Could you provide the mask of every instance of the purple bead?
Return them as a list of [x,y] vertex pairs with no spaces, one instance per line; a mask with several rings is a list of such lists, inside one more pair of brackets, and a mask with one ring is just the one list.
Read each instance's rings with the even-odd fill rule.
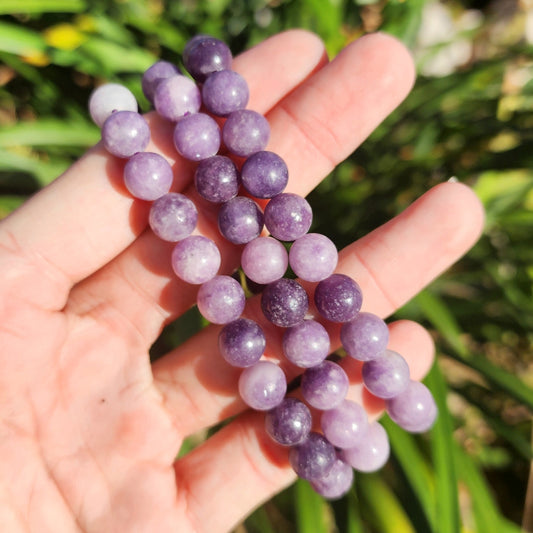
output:
[[341,342],[348,355],[360,361],[368,361],[379,357],[385,350],[389,340],[389,333],[387,325],[382,319],[375,315],[367,312],[360,312],[353,320],[342,325],[340,334]]
[[304,320],[296,325],[287,329],[284,333],[283,338],[283,350],[285,355],[289,361],[298,366],[304,368],[310,368],[322,362],[328,355],[330,351],[330,339],[327,330],[320,323],[313,320]]
[[223,275],[219,275],[204,283],[200,288],[197,295],[197,303],[200,313],[210,322],[217,324],[226,324],[238,318],[244,309],[245,305],[245,296],[244,291],[239,283],[234,279],[229,276]]
[[271,198],[282,192],[285,188],[288,182],[288,169],[284,160],[278,155],[269,151],[259,151],[248,157],[242,166],[241,173],[242,184],[249,193],[258,198]]
[[231,69],[232,61],[232,55],[228,46],[222,41],[213,37],[205,35],[198,35],[191,39],[185,46],[182,57],[185,67],[194,79],[199,82],[204,82],[209,75],[214,72]]
[[138,105],[135,97],[131,91],[124,86],[116,83],[107,83],[96,88],[90,95],[88,106],[91,117],[98,126],[102,127],[107,118],[113,113],[119,111],[125,111],[138,112]]
[[127,158],[138,152],[144,151],[148,144],[150,139],[150,130],[148,124],[142,115],[138,113],[130,111],[118,111],[111,114],[105,121],[102,128],[102,138],[104,145],[108,152],[118,157]]
[[243,244],[249,242],[259,236],[263,227],[263,215],[259,207],[254,201],[249,198],[241,196],[238,196],[228,201],[221,206],[218,216],[218,226],[221,233],[227,240],[235,244]]
[[171,242],[176,242],[190,235],[195,228],[197,223],[198,215],[196,208],[193,202],[183,194],[177,193],[167,193],[154,201],[150,210],[149,217],[149,224],[155,234],[162,239]]
[[434,423],[438,412],[436,404],[432,395],[428,388],[423,384],[419,382],[411,380],[405,390],[386,402],[386,409],[389,415],[394,422],[407,431],[413,433],[419,433],[424,432],[430,429]]
[[304,280],[314,282],[320,281],[331,275],[334,271],[337,265],[338,255],[337,250],[333,242],[324,235],[315,233],[310,233],[297,238],[291,247],[289,254],[289,261],[292,269],[298,277]]
[[224,359],[233,366],[238,367],[248,367],[256,363],[261,357],[264,352],[266,344],[266,340],[262,329],[257,323],[249,319],[244,318],[240,318],[225,325],[219,334],[218,341],[219,350]]
[[242,109],[232,112],[228,117],[222,129],[222,136],[224,143],[229,151],[237,156],[246,157],[265,148],[268,142],[270,135],[270,127],[267,120],[260,114],[251,110]]
[[184,116],[176,125],[173,138],[175,147],[180,154],[187,159],[197,161],[216,155],[220,146],[220,130],[215,120],[209,116],[203,113],[197,113]]
[[282,402],[287,389],[287,385],[285,375],[282,369],[277,365],[268,361],[259,361],[252,366],[245,368],[240,375],[238,386],[240,396],[246,404],[254,409],[262,411],[270,410]]
[[187,77],[179,74],[161,80],[158,84],[154,94],[154,104],[158,114],[170,121],[177,121],[187,115],[193,114],[199,111],[201,104],[201,96],[200,91],[194,82]]
[[245,245],[241,257],[241,265],[246,276],[256,283],[261,284],[267,284],[282,278],[288,266],[288,255],[286,250],[282,243],[270,237],[257,237]]
[[202,101],[208,111],[219,116],[227,116],[232,112],[246,107],[249,99],[249,89],[247,83],[243,77],[235,71],[227,70],[221,70],[210,75],[205,82],[202,88]]
[[218,272],[221,262],[221,258],[220,253],[215,243],[211,240],[203,236],[195,235],[191,235],[178,242],[174,248],[171,258],[171,263],[174,271],[179,278],[191,284],[201,284],[206,282],[213,278]]
[[356,446],[361,440],[365,438],[368,430],[368,420],[367,415],[362,406],[354,402],[345,399],[340,405],[333,409],[324,411],[321,416],[321,427],[324,434],[331,443],[338,448],[344,449]]
[[295,398],[287,397],[281,403],[271,410],[266,413],[265,420],[265,429],[272,439],[279,444],[285,446],[292,446],[302,443],[309,435],[312,425],[312,416],[308,407],[302,402]]
[[301,391],[304,398],[310,405],[318,409],[324,410],[333,409],[342,403],[348,391],[349,385],[349,380],[345,371],[337,364],[329,360],[325,360],[320,364],[308,369],[302,374],[301,383]]
[[194,182],[198,194],[203,198],[214,203],[222,203],[228,201],[237,195],[240,184],[239,174],[235,163],[227,156],[216,155],[203,160],[199,163],[195,172]]
[[344,496],[352,486],[354,475],[352,467],[343,461],[337,458],[332,467],[326,475],[311,482],[311,487],[324,498],[332,500],[338,499]]
[[303,320],[307,312],[309,303],[307,294],[304,288],[295,280],[284,278],[278,280],[267,285],[263,291],[261,298],[261,305],[263,313],[268,320],[279,327],[290,327],[295,325]]
[[334,274],[319,282],[315,289],[314,299],[317,309],[322,316],[330,321],[340,323],[352,320],[357,316],[362,304],[362,293],[358,284],[351,278],[343,274]]
[[351,448],[343,450],[339,454],[342,459],[360,472],[372,472],[378,470],[385,464],[389,457],[390,451],[389,439],[385,430],[378,422],[374,422],[369,425],[365,438],[360,441],[357,445]]
[[124,181],[127,188],[134,197],[144,200],[153,201],[169,191],[173,180],[173,174],[171,166],[166,159],[157,153],[147,152],[138,152],[129,159],[124,168]]
[[322,435],[312,431],[304,442],[290,449],[289,456],[289,460],[292,467],[298,476],[304,479],[311,481],[324,477],[330,470],[337,459],[334,446]]
[[375,396],[386,399],[392,398],[405,390],[409,383],[409,368],[407,363],[401,355],[391,350],[385,350],[378,358],[365,362],[362,368],[362,376],[365,387]]
[[181,73],[179,68],[175,65],[167,61],[162,60],[155,63],[144,72],[142,79],[142,89],[144,94],[149,101],[153,103],[155,91],[159,83],[163,80]]
[[283,241],[293,241],[305,234],[309,230],[312,220],[312,209],[308,202],[301,196],[291,193],[281,193],[270,200],[265,209],[265,224],[269,232],[276,238]]

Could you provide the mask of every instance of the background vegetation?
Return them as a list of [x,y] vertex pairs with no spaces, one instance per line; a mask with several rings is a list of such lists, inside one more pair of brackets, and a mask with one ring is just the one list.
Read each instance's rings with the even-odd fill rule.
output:
[[[440,407],[439,421],[429,434],[413,437],[386,422],[394,451],[390,462],[379,474],[358,475],[353,490],[339,502],[324,502],[301,481],[267,503],[238,527],[238,532],[450,532],[512,533],[520,530],[519,524],[533,532],[533,502],[526,498],[531,449],[533,301],[532,296],[533,262],[533,5],[531,1],[323,0],[0,0],[0,218],[10,212],[28,196],[51,181],[100,136],[87,117],[86,102],[94,85],[110,79],[130,86],[145,110],[148,104],[140,92],[139,74],[158,57],[175,61],[186,40],[200,31],[224,38],[236,53],[275,32],[292,27],[308,27],[324,39],[331,55],[365,32],[381,29],[399,37],[414,51],[420,75],[415,89],[398,111],[309,197],[319,216],[315,227],[343,246],[389,219],[434,184],[453,177],[474,187],[488,210],[484,237],[464,259],[396,314],[422,321],[434,334],[440,358],[427,379]],[[181,341],[177,326],[166,329],[155,350]],[[200,324],[193,313],[186,318],[188,330]]]

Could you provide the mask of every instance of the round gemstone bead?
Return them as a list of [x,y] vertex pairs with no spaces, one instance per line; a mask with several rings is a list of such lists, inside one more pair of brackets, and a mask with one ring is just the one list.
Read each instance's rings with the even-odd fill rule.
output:
[[289,254],[289,261],[292,269],[298,277],[304,280],[314,282],[320,281],[330,276],[337,266],[338,255],[337,250],[333,242],[324,235],[315,233],[308,233],[295,240],[291,247]]
[[317,309],[322,316],[330,321],[340,323],[352,320],[357,316],[362,304],[362,293],[358,284],[351,278],[343,274],[332,274],[331,276],[319,282],[315,289],[314,299]]
[[218,341],[219,350],[224,359],[233,366],[238,367],[248,367],[256,363],[260,358],[264,352],[266,344],[265,336],[260,326],[255,322],[249,319],[244,318],[240,318],[225,325],[219,334]]
[[241,170],[241,177],[244,188],[252,195],[258,198],[271,198],[282,192],[285,188],[288,182],[288,169],[284,160],[278,155],[269,151],[259,151],[248,157],[244,163]]
[[405,390],[409,383],[409,368],[407,363],[401,355],[391,350],[385,350],[378,358],[365,362],[362,368],[362,376],[365,387],[375,396],[386,399],[393,398]]
[[389,439],[385,430],[379,423],[375,421],[369,425],[365,438],[359,441],[357,445],[351,448],[343,450],[339,454],[342,459],[358,471],[363,472],[372,472],[378,470],[385,464],[389,457],[390,451]]
[[228,70],[222,70],[213,73],[207,78],[202,88],[202,101],[208,111],[219,116],[227,116],[232,112],[246,107],[249,97],[249,89],[245,80],[241,75],[234,71]]
[[201,284],[206,282],[213,278],[218,272],[221,262],[221,258],[220,253],[215,243],[211,240],[203,236],[195,235],[191,235],[178,242],[172,251],[171,262],[174,271],[179,278],[191,284]]
[[365,312],[360,312],[353,320],[342,325],[340,334],[341,342],[348,355],[360,361],[368,361],[379,357],[385,350],[389,340],[389,332],[386,323],[379,317],[371,313]]
[[184,116],[175,126],[173,138],[175,147],[180,154],[187,159],[194,161],[199,161],[214,156],[218,152],[220,145],[220,131],[218,125],[214,119],[203,113],[196,113]]
[[368,428],[368,419],[365,411],[362,406],[354,402],[345,399],[340,405],[335,408],[324,411],[321,416],[321,427],[324,434],[331,443],[338,448],[344,449],[356,446],[361,440],[365,438]]
[[345,371],[337,364],[329,360],[325,360],[320,364],[308,369],[302,374],[301,383],[301,391],[304,398],[310,405],[318,409],[324,410],[333,409],[342,403],[348,391],[349,385],[349,380]]
[[167,193],[154,201],[150,210],[149,217],[149,224],[155,234],[162,239],[171,242],[176,242],[190,235],[195,228],[197,223],[198,215],[196,208],[193,202],[183,194],[177,193]]
[[150,139],[150,130],[147,122],[139,113],[130,111],[118,111],[111,114],[105,121],[102,128],[102,139],[105,147],[109,153],[121,158],[128,158],[138,152],[144,151],[148,144]]
[[200,313],[210,322],[217,324],[226,324],[238,318],[244,309],[245,305],[245,294],[240,284],[234,279],[229,276],[223,275],[218,275],[200,286],[197,296],[197,303]]
[[411,380],[405,390],[386,402],[386,409],[389,415],[394,422],[407,431],[413,433],[419,433],[424,432],[430,429],[434,423],[438,412],[436,404],[432,395],[428,388],[422,383]]
[[259,361],[252,366],[245,368],[242,372],[238,382],[239,393],[244,402],[250,407],[257,410],[262,411],[270,410],[282,402],[287,389],[287,385],[285,375],[282,369],[277,365],[268,361]]
[[222,205],[219,211],[218,218],[218,226],[221,233],[227,240],[235,244],[244,244],[258,237],[263,227],[263,214],[257,204],[249,198],[241,196],[237,196]]
[[257,237],[245,245],[241,257],[241,265],[245,274],[253,281],[260,284],[267,284],[282,278],[288,266],[288,255],[286,250],[282,243],[270,237]]
[[303,321],[296,325],[289,328],[284,332],[282,344],[284,353],[288,360],[299,367],[306,368],[312,367],[320,363],[328,356],[330,349],[330,339],[327,330],[318,322],[309,319]]
[[155,91],[159,83],[163,80],[181,73],[179,68],[175,65],[167,61],[162,60],[155,63],[144,72],[142,79],[142,89],[144,94],[149,101],[153,103]]
[[93,91],[90,96],[88,105],[90,114],[93,121],[100,127],[102,127],[107,118],[113,113],[119,111],[123,111],[138,112],[138,106],[135,97],[131,91],[124,86],[116,83],[109,83],[100,86]]
[[271,199],[265,208],[265,224],[269,232],[276,238],[282,241],[293,241],[304,235],[310,228],[312,221],[312,209],[308,202],[301,196],[291,193],[281,193]]
[[267,285],[263,291],[261,298],[261,305],[263,313],[268,320],[274,324],[281,327],[290,327],[295,325],[303,320],[308,309],[308,297],[306,291],[297,281],[286,278],[282,278]]
[[319,494],[325,498],[332,500],[339,499],[347,493],[352,485],[354,476],[352,467],[343,461],[337,458],[332,467],[326,475],[311,482],[311,487]]
[[335,448],[327,440],[323,435],[312,431],[304,442],[291,448],[289,454],[289,460],[292,467],[298,476],[304,479],[311,481],[324,477],[330,470],[333,466],[336,460]]
[[227,70],[231,69],[232,61],[232,55],[228,46],[220,40],[210,36],[204,35],[197,35],[186,44],[182,56],[185,67],[195,80],[201,83],[205,81],[210,74],[222,70]]
[[271,410],[266,413],[265,420],[265,429],[272,439],[283,446],[293,446],[301,443],[306,439],[310,432],[312,425],[312,416],[308,407],[302,402],[295,398],[287,397],[281,403]]
[[161,116],[171,121],[177,121],[187,115],[197,113],[201,105],[201,96],[200,91],[194,82],[189,78],[179,74],[160,80],[155,90],[154,97],[154,104],[157,111]]
[[134,197],[144,200],[153,201],[169,191],[173,180],[173,173],[170,165],[165,158],[156,153],[148,152],[138,152],[129,159],[124,168],[124,181],[127,188]]
[[222,136],[224,143],[229,151],[237,156],[246,157],[265,148],[268,142],[270,135],[270,127],[267,120],[260,114],[251,110],[242,109],[230,113],[222,129]]
[[231,199],[237,195],[240,183],[240,177],[235,163],[227,156],[216,155],[200,161],[195,172],[194,182],[198,194],[203,198],[214,203],[222,203]]

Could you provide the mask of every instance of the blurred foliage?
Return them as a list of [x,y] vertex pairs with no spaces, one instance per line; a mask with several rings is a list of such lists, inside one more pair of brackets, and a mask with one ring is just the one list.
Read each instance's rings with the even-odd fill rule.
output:
[[[339,502],[325,502],[300,481],[265,504],[236,529],[240,532],[456,532],[516,532],[522,519],[531,451],[530,437],[533,372],[533,240],[533,66],[530,3],[510,1],[452,1],[440,3],[423,0],[181,0],[1,0],[0,5],[0,218],[6,215],[31,194],[51,181],[100,136],[85,110],[90,91],[102,81],[120,81],[133,91],[145,111],[149,106],[140,91],[139,74],[157,58],[179,61],[179,52],[188,38],[197,33],[210,33],[227,41],[236,53],[277,32],[292,27],[305,27],[321,35],[331,57],[350,41],[369,31],[382,30],[396,35],[412,49],[421,74],[411,95],[375,133],[309,196],[317,216],[313,228],[332,237],[340,248],[388,220],[435,184],[453,178],[473,186],[486,207],[486,228],[480,241],[468,255],[394,316],[418,320],[432,330],[440,357],[427,379],[442,413],[430,435],[412,437],[385,420],[393,451],[391,461],[379,474],[358,475],[353,490]],[[202,325],[194,310],[166,330],[154,349],[161,352],[178,343]]]

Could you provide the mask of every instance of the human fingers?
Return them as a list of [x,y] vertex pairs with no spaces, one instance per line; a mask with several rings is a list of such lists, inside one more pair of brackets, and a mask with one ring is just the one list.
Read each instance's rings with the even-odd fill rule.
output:
[[[272,133],[269,148],[279,153],[285,160],[289,168],[288,191],[306,195],[341,161],[357,147],[362,141],[405,97],[413,83],[414,73],[411,57],[402,44],[390,36],[375,33],[355,41],[326,66],[322,68],[279,102],[268,115]],[[70,307],[73,311],[86,312],[88,306],[109,306],[120,310],[145,333],[146,344],[150,345],[160,330],[161,324],[181,314],[195,302],[197,288],[177,280],[170,266],[171,244],[162,242],[148,231],[110,265],[78,287],[72,297],[72,303],[83,301],[83,306],[75,305]],[[217,241],[223,260],[220,273],[229,273],[238,266],[240,251],[221,237],[216,226],[216,213],[203,202],[197,231]],[[188,194],[198,200],[191,185]]]

